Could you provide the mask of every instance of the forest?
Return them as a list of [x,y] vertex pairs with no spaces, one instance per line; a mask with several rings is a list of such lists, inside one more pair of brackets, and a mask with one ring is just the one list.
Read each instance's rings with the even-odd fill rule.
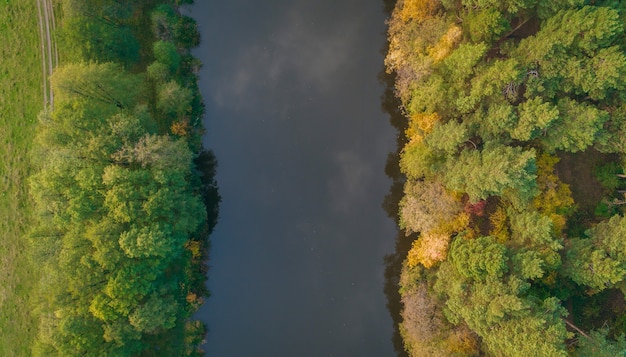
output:
[[626,280],[626,220],[623,208],[626,203],[625,145],[626,125],[626,45],[625,38],[626,3],[608,0],[398,0],[388,22],[389,49],[385,61],[387,72],[394,76],[395,92],[406,119],[403,125],[405,139],[398,164],[405,178],[403,196],[398,205],[398,221],[411,245],[402,267],[400,293],[403,306],[400,330],[406,352],[412,356],[626,356]]
[[212,153],[203,149],[201,141],[204,108],[197,85],[198,60],[191,56],[190,49],[199,43],[199,34],[194,20],[179,13],[178,6],[191,1],[166,1],[62,0],[61,5],[61,22],[55,34],[59,49],[60,63],[49,80],[55,97],[54,105],[40,113],[32,150],[32,160],[36,168],[28,181],[38,220],[29,235],[34,261],[43,273],[32,301],[39,323],[33,354],[39,356],[201,356],[206,327],[191,317],[208,295],[205,285],[209,244],[208,236],[216,222],[219,197],[214,177],[216,161]]

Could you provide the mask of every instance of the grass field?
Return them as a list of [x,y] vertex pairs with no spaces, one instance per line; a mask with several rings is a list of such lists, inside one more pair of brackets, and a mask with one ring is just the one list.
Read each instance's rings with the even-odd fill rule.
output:
[[29,356],[31,342],[36,332],[36,319],[31,314],[29,299],[39,278],[36,267],[29,261],[28,250],[25,236],[30,224],[31,206],[26,185],[26,179],[30,170],[28,156],[28,152],[33,134],[37,115],[43,104],[41,53],[36,0],[0,0],[0,85],[0,356],[6,357],[17,356]]

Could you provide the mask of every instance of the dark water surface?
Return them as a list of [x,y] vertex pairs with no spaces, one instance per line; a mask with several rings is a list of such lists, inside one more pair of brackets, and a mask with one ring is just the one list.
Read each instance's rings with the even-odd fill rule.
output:
[[381,109],[380,98],[385,88],[376,78],[382,68],[385,24],[382,1],[369,0],[196,0],[196,5],[187,9],[200,25],[203,45],[193,53],[205,64],[200,75],[200,85],[207,107],[205,145],[214,151],[219,161],[218,182],[223,200],[220,211],[220,219],[212,238],[209,287],[213,294],[198,315],[210,325],[206,350],[208,356],[395,356],[391,340],[393,327],[384,293],[384,255],[393,252],[396,228],[380,206],[391,184],[383,171],[388,152],[394,151],[396,133]]

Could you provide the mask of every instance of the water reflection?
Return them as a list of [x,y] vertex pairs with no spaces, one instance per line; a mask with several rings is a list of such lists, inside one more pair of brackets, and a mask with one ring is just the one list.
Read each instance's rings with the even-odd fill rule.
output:
[[[381,107],[389,116],[390,124],[397,130],[395,151],[388,154],[384,172],[392,181],[391,185],[382,205],[388,216],[398,225],[398,206],[403,194],[403,188],[406,177],[401,173],[399,165],[399,155],[406,142],[406,137],[404,133],[407,128],[407,122],[400,108],[400,101],[394,94],[395,75],[386,73],[384,66],[379,75],[379,80],[384,84],[385,89],[381,99]],[[385,279],[384,292],[387,299],[387,306],[394,325],[392,341],[397,357],[408,357],[400,334],[399,327],[402,321],[401,314],[402,307],[401,298],[398,290],[402,263],[410,248],[412,239],[405,236],[404,232],[398,231],[396,237],[394,254],[385,255]],[[388,19],[396,4],[397,0],[383,0],[384,9]],[[387,54],[388,46],[383,47],[383,53]]]
[[203,42],[196,53],[205,65],[200,73],[200,86],[207,102],[207,134],[203,139],[221,161],[218,176],[223,203],[220,208],[220,219],[212,238],[210,285],[212,296],[197,315],[209,324],[207,354],[214,356],[395,356],[390,338],[393,332],[384,294],[384,255],[392,251],[396,226],[381,212],[380,203],[387,192],[389,180],[383,173],[388,151],[393,150],[395,134],[378,104],[383,88],[376,77],[382,62],[382,54],[378,51],[384,41],[384,16],[380,3],[355,0],[266,0],[197,1],[192,10],[199,24]]
[[[398,225],[398,206],[403,194],[403,187],[405,179],[399,168],[399,154],[405,143],[405,137],[406,121],[399,107],[399,100],[393,95],[393,82],[394,76],[383,72],[386,89],[382,99],[382,107],[389,114],[391,124],[398,130],[396,151],[389,153],[385,168],[386,175],[392,179],[388,194],[386,195],[382,205],[388,216]],[[394,254],[385,255],[385,283],[384,292],[387,299],[387,307],[394,324],[394,332],[392,338],[393,345],[398,356],[403,357],[408,356],[404,349],[402,339],[399,332],[399,325],[401,321],[401,311],[402,307],[400,295],[398,291],[400,274],[402,269],[402,263],[410,248],[412,240],[410,237],[406,237],[403,231],[397,231]]]

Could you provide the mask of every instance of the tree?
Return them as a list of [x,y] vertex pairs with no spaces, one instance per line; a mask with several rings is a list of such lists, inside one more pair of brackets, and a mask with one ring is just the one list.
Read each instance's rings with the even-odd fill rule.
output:
[[452,220],[461,210],[461,204],[445,190],[445,188],[439,184],[427,181],[417,181],[409,180],[405,185],[405,195],[400,203],[400,227],[406,230],[407,234],[414,232],[426,232],[432,230],[445,222]]
[[[548,0],[477,0],[399,1],[389,22],[390,47],[385,63],[389,72],[396,72],[396,93],[408,118],[407,141],[400,155],[400,169],[408,178],[400,208],[400,223],[409,233],[420,232],[405,260],[401,291],[406,309],[401,330],[409,353],[420,355],[456,355],[451,349],[439,349],[442,333],[451,336],[465,327],[480,339],[480,354],[499,356],[621,355],[621,342],[592,337],[578,342],[579,353],[575,352],[563,318],[567,314],[559,299],[578,299],[592,309],[602,309],[601,298],[588,296],[608,288],[624,288],[626,249],[622,243],[626,230],[620,216],[596,225],[582,236],[572,237],[575,231],[594,221],[581,212],[567,220],[577,208],[569,188],[557,176],[555,151],[576,153],[594,148],[605,153],[626,153],[623,137],[625,127],[626,56],[624,52],[624,4],[618,1]],[[428,207],[438,200],[412,187],[441,183],[450,197],[458,197],[469,208],[484,206],[478,215],[466,211],[467,223],[451,230],[449,223],[461,219],[461,213],[441,219]],[[573,316],[573,320],[597,323],[584,314]],[[579,292],[564,276],[588,290]],[[441,311],[444,319],[436,320],[432,311]],[[580,311],[574,306],[569,312],[576,314]]]
[[[521,59],[528,68],[539,69],[538,75],[528,88],[527,95],[541,94],[553,98],[560,92],[576,95],[587,95],[596,100],[601,99],[623,87],[623,80],[616,80],[624,71],[624,56],[609,48],[617,43],[624,30],[617,11],[608,7],[594,6],[586,6],[580,9],[572,9],[559,12],[547,20],[545,24],[537,34],[522,40],[512,55]],[[596,69],[600,74],[596,78]]]
[[[213,157],[192,152],[200,147],[198,132],[203,107],[192,69],[196,64],[186,48],[199,39],[195,22],[172,11],[172,42],[157,42],[153,47],[156,60],[148,82],[135,64],[139,51],[138,42],[133,35],[143,33],[149,10],[157,4],[147,5],[137,1],[91,0],[84,2],[69,0],[62,3],[67,15],[59,31],[67,64],[58,67],[50,79],[56,106],[41,113],[34,143],[33,155],[35,168],[29,183],[36,206],[37,222],[29,236],[37,253],[32,255],[46,275],[34,297],[36,312],[41,312],[38,338],[32,353],[39,356],[81,356],[198,355],[198,345],[203,329],[197,328],[186,334],[185,322],[199,306],[207,292],[205,286],[206,233],[214,224],[219,197],[215,186]],[[169,135],[170,122],[189,123],[188,133],[179,139]],[[210,227],[206,227],[207,211],[203,205],[203,198],[212,202]],[[209,165],[203,172],[211,177],[203,177],[196,166],[201,163]],[[152,114],[160,114],[158,127]],[[125,70],[133,66],[133,75]]]
[[[484,349],[496,355],[517,356],[539,355],[546,356],[567,356],[564,341],[568,335],[561,317],[565,312],[556,298],[548,298],[542,301],[526,295],[530,285],[517,275],[516,271],[525,271],[519,267],[509,270],[510,250],[492,237],[480,237],[470,240],[458,238],[452,243],[448,259],[441,264],[434,289],[444,299],[448,312],[446,316],[452,324],[467,323],[468,327],[482,338]],[[511,263],[515,265],[522,261],[514,256]]]
[[167,64],[156,61],[147,67],[147,76],[158,84],[161,84],[170,80],[172,75],[170,68]]
[[197,47],[200,42],[200,36],[197,25],[196,21],[192,18],[187,16],[180,16],[177,22],[174,27],[174,39],[178,46],[185,48],[190,48]]
[[537,138],[541,134],[548,131],[551,124],[559,118],[559,110],[554,106],[549,103],[545,102],[539,97],[535,97],[525,102],[521,103],[518,107],[519,113],[519,119],[515,128],[511,129],[511,137],[518,140],[526,141]]
[[93,0],[89,1],[71,0],[67,0],[62,3],[64,16],[68,18],[84,18],[107,23],[116,26],[122,26],[127,19],[132,15],[132,1],[125,1],[124,3],[120,3],[114,0]]
[[91,317],[87,316],[82,316],[70,308],[61,313],[62,317],[58,319],[57,328],[56,341],[53,341],[53,345],[60,355],[86,355],[94,351],[106,351],[104,340],[102,337],[102,329],[98,321]]
[[389,22],[389,50],[385,60],[386,69],[390,73],[394,71],[399,75],[396,81],[396,89],[399,96],[405,100],[409,98],[413,93],[410,88],[414,82],[429,75],[433,59],[427,55],[427,49],[435,45],[448,29],[448,24],[444,17],[436,16],[437,2],[424,0],[400,2],[396,7]]
[[176,20],[176,15],[175,11],[171,5],[167,4],[161,4],[152,12],[150,16],[152,24],[152,31],[156,37],[160,40],[165,41],[172,41],[174,36],[173,31],[173,27]]
[[518,95],[518,87],[525,73],[520,63],[517,58],[512,57],[504,60],[495,60],[482,68],[471,80],[471,88],[468,95],[473,98],[476,103],[486,100],[484,99],[489,97],[489,101],[500,105],[504,99],[508,101],[515,101]]
[[464,123],[459,123],[455,121],[450,121],[444,124],[435,123],[433,130],[426,138],[426,142],[429,147],[435,150],[443,153],[448,156],[450,156],[456,153],[461,145],[470,139],[470,133],[467,127]]
[[426,286],[422,284],[412,291],[402,294],[402,300],[403,306],[402,315],[403,321],[400,327],[407,349],[411,356],[419,356],[423,355],[436,356],[448,355],[445,343],[445,330],[446,324],[442,313],[435,299],[429,296]]
[[587,94],[590,99],[595,100],[602,100],[612,95],[620,96],[620,92],[624,90],[625,86],[624,78],[626,75],[626,57],[622,52],[619,46],[613,46],[606,48],[602,48],[597,51],[593,57],[572,58],[567,62],[565,70],[567,74],[567,79],[564,85],[565,90],[578,95],[582,95]]
[[448,57],[446,57],[441,65],[440,69],[446,76],[451,85],[462,83],[473,75],[480,61],[483,60],[488,48],[484,43],[472,44],[464,43],[459,45],[457,49],[451,53]]
[[185,141],[181,139],[175,140],[166,135],[144,135],[139,140],[127,144],[121,147],[120,150],[112,155],[117,161],[131,163],[143,167],[169,170],[173,173],[183,173],[189,170],[191,166],[192,154]]
[[418,180],[432,175],[433,167],[437,159],[431,148],[427,145],[421,137],[415,136],[402,150],[400,157],[400,167],[402,172],[407,175],[410,179],[414,179]]
[[457,159],[451,159],[447,160],[442,170],[442,180],[448,189],[464,192],[468,194],[472,203],[493,195],[501,195],[508,189],[512,189],[524,202],[534,197],[536,187],[535,178],[535,155],[534,150],[525,151],[520,148],[504,146],[495,146],[493,147],[486,147],[481,151],[464,149]]
[[430,113],[439,112],[446,107],[446,84],[443,77],[437,74],[432,74],[422,81],[416,81],[411,89],[410,98],[407,104],[408,113]]
[[83,17],[68,17],[61,28],[59,36],[64,40],[60,42],[65,45],[62,52],[67,54],[73,62],[79,62],[83,61],[88,62],[94,61],[123,63],[126,68],[132,66],[139,58],[139,45],[132,32],[129,27],[121,26],[117,23],[113,21],[106,21],[106,19],[97,15],[97,19],[105,21],[95,21],[91,18]]
[[444,232],[438,232],[428,231],[428,232],[421,234],[419,239],[414,241],[410,250],[407,256],[407,266],[413,267],[420,263],[426,268],[430,268],[438,262],[445,260],[447,255],[450,238],[450,235]]
[[509,103],[501,103],[497,104],[494,104],[485,109],[478,110],[472,120],[472,121],[480,124],[477,133],[486,140],[493,141],[501,141],[506,143],[511,131],[515,127],[519,120],[517,111],[514,106]]
[[455,25],[450,25],[446,32],[433,47],[429,48],[428,53],[431,58],[433,58],[435,64],[443,60],[451,53],[453,49],[460,41],[462,37],[462,30],[459,26]]
[[177,319],[176,315],[179,311],[176,301],[169,296],[159,296],[152,293],[145,303],[138,306],[129,316],[130,324],[137,330],[141,332],[153,334],[157,332],[161,329],[172,329]]
[[622,356],[626,355],[626,342],[623,335],[618,336],[617,341],[612,341],[607,338],[608,332],[607,328],[602,330],[591,331],[588,337],[582,336],[578,336],[578,349],[574,352],[573,356],[578,357],[592,356],[597,357],[607,357]]
[[571,246],[566,256],[566,274],[579,284],[588,286],[598,291],[611,287],[623,280],[626,273],[626,245],[623,238],[626,234],[626,218],[617,215],[606,221],[601,222],[586,232],[588,239],[575,238],[571,239]]
[[136,105],[138,95],[141,89],[138,77],[124,72],[119,65],[111,63],[98,64],[92,63],[81,63],[77,64],[70,64],[58,67],[51,77],[51,86],[59,102],[85,99],[90,106],[97,105],[97,110],[103,118],[116,113],[116,109],[132,108]]
[[492,7],[470,12],[467,25],[468,31],[473,42],[477,43],[484,42],[490,43],[496,40],[504,33],[510,29],[510,23],[499,10]]
[[110,299],[108,305],[119,315],[126,316],[148,296],[155,288],[154,282],[159,278],[162,273],[156,269],[158,266],[156,261],[145,261],[138,263],[134,263],[129,260],[124,264],[117,268],[111,275],[103,291]]
[[193,357],[200,357],[204,356],[204,352],[199,346],[203,344],[205,336],[207,332],[207,328],[205,324],[198,320],[192,320],[185,323],[185,344],[187,347],[186,356]]
[[439,122],[441,118],[437,113],[415,113],[410,116],[409,120],[408,127],[405,132],[406,136],[409,140],[417,140],[424,137],[426,135],[431,133],[434,128],[435,124]]
[[182,87],[174,81],[171,81],[159,86],[157,96],[157,104],[156,102],[157,109],[163,113],[165,117],[170,119],[183,117],[189,114],[191,110],[191,105],[193,98],[193,94],[190,89]]
[[547,154],[542,154],[537,160],[537,182],[539,193],[533,201],[533,205],[540,213],[549,217],[552,221],[555,236],[560,236],[561,232],[565,226],[567,217],[574,211],[574,203],[569,185],[563,183],[554,172],[554,167],[560,158],[550,156]]
[[607,112],[586,104],[563,98],[558,103],[558,109],[561,114],[560,119],[547,131],[547,135],[541,140],[548,151],[562,150],[572,152],[582,151],[593,144],[596,137],[602,129],[603,125],[610,117]]
[[567,253],[566,266],[565,273],[578,284],[588,286],[597,291],[610,287],[623,280],[626,271],[620,262],[608,256],[606,252],[601,249],[594,249],[592,241],[587,240],[573,238]]
[[158,62],[163,63],[169,66],[171,72],[174,73],[178,70],[181,62],[181,57],[174,43],[170,41],[158,41],[153,44],[153,52],[155,57]]
[[111,355],[122,356],[136,356],[149,347],[146,344],[142,339],[142,334],[133,327],[129,322],[127,318],[119,318],[119,319],[109,322],[103,324],[103,336],[106,342],[114,346],[110,347],[112,351]]
[[454,247],[450,253],[450,259],[456,264],[457,270],[463,277],[475,280],[483,280],[490,276],[501,278],[508,270],[507,262],[508,260],[506,246],[496,243],[492,237],[479,237],[481,238],[467,240],[461,238],[455,240]]

